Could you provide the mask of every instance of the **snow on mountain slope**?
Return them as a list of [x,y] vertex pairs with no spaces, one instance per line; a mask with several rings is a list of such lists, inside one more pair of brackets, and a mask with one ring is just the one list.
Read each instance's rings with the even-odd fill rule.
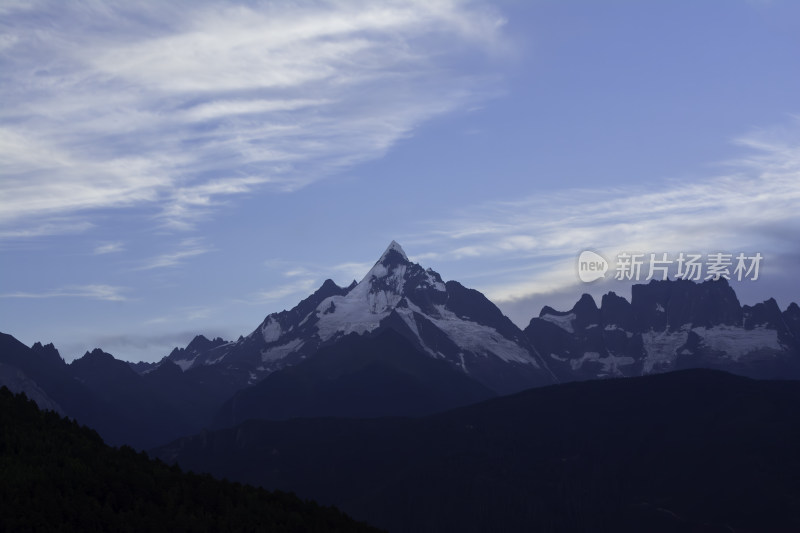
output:
[[629,376],[657,373],[683,368],[702,367],[718,368],[753,377],[800,378],[800,340],[795,327],[796,304],[782,313],[773,298],[754,306],[741,306],[732,288],[724,279],[699,283],[682,280],[651,281],[648,285],[633,285],[630,303],[612,293],[605,295],[600,309],[587,294],[569,311],[561,313],[545,306],[539,317],[532,319],[525,332],[539,352],[548,353],[553,361],[551,366],[562,380],[606,377],[610,375]]
[[205,364],[210,364],[209,354],[216,353],[218,357],[222,351],[218,348],[232,344],[218,338],[210,340],[202,335],[198,335],[183,349],[175,348],[167,358],[180,367],[184,371],[192,367],[198,358],[202,359]]
[[759,350],[770,350],[781,351],[786,348],[779,343],[777,330],[759,326],[749,330],[739,327],[721,325],[710,328],[692,328],[694,332],[700,336],[704,345],[712,350],[723,353],[728,357],[735,361],[749,353]]
[[675,331],[666,330],[664,331],[656,331],[650,330],[641,334],[643,339],[646,356],[643,362],[643,374],[649,374],[672,369],[679,353],[679,349],[686,344],[688,337],[688,332],[685,327],[683,330]]
[[214,346],[204,351],[186,349],[178,363],[185,370],[204,365],[218,365],[248,384],[252,384],[270,373],[313,356],[320,347],[332,344],[349,334],[370,335],[388,327],[399,331],[417,347],[434,358],[443,359],[495,390],[504,392],[554,382],[554,378],[520,329],[515,326],[485,297],[454,282],[444,283],[438,273],[410,261],[400,245],[393,241],[359,283],[343,289],[328,279],[318,290],[289,311],[271,314],[249,335],[234,343]]
[[576,317],[575,313],[568,313],[563,315],[551,314],[544,314],[539,317],[544,320],[545,320],[554,324],[561,328],[570,333],[574,333],[573,323]]
[[14,393],[25,393],[28,398],[34,401],[41,410],[49,410],[54,411],[63,416],[65,414],[63,410],[56,401],[49,397],[47,393],[34,381],[18,368],[0,362],[0,387],[4,386]]

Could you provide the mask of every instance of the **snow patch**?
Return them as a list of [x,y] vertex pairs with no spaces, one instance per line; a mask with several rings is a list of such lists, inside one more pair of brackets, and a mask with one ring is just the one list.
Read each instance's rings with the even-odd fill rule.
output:
[[783,350],[778,338],[777,330],[765,328],[761,326],[748,330],[734,326],[720,325],[709,328],[701,327],[692,328],[694,332],[700,336],[704,345],[715,351],[723,352],[734,361],[751,352],[763,349],[770,349],[779,351]]
[[449,338],[461,348],[467,351],[484,356],[494,355],[507,362],[517,362],[532,365],[539,369],[539,363],[533,358],[529,352],[514,342],[504,337],[494,328],[476,323],[464,321],[440,304],[434,307],[439,312],[439,317],[427,316],[430,321],[447,334]]
[[604,330],[607,331],[621,331],[625,332],[626,336],[630,339],[633,335],[633,333],[623,329],[623,328],[618,327],[617,325],[610,324],[605,326]]
[[[337,295],[324,299],[316,309],[319,319],[317,326],[320,339],[325,341],[340,333],[346,335],[353,332],[363,334],[374,330],[380,323],[397,305],[403,297],[402,291],[405,281],[406,265],[399,265],[390,272],[378,262],[362,281],[344,296]],[[386,289],[374,290],[372,282],[373,278],[381,278]],[[330,313],[324,313],[330,306],[332,302],[334,306],[334,311]]]
[[187,359],[175,360],[173,361],[176,365],[180,367],[183,372],[184,372],[190,368],[191,368],[196,358],[196,355],[195,357],[191,359]]
[[619,367],[633,364],[635,361],[632,357],[609,355],[603,358],[599,352],[587,352],[579,359],[574,359],[569,362],[573,370],[579,370],[586,361],[600,363],[602,366],[602,371],[597,375],[602,377],[613,376],[624,376]]
[[465,373],[468,373],[468,371],[465,364],[465,361],[463,352],[459,352],[460,364],[460,365]]
[[396,308],[395,310],[398,314],[413,332],[417,338],[421,338],[414,315],[414,310],[410,308]]
[[647,354],[643,362],[643,374],[648,374],[654,372],[654,367],[659,366],[655,371],[661,371],[673,366],[677,356],[677,349],[687,342],[688,335],[688,331],[675,331],[667,330],[659,332],[651,330],[642,334],[643,343],[646,354]]
[[270,348],[261,352],[262,358],[262,362],[269,362],[281,359],[300,348],[304,342],[302,339],[294,339],[281,345]]
[[379,262],[372,268],[364,279],[369,280],[374,276],[376,278],[381,278],[387,275],[388,271],[384,265]]
[[267,343],[271,343],[277,341],[280,337],[282,333],[282,329],[280,324],[275,320],[271,316],[263,327],[262,332],[263,340]]
[[557,315],[545,314],[539,317],[540,318],[547,321],[552,323],[570,333],[574,333],[573,323],[576,317],[575,313],[570,313],[566,315]]
[[437,280],[435,276],[430,271],[426,271],[426,275],[427,277],[426,281],[427,285],[440,292],[446,292],[446,287],[443,282]]

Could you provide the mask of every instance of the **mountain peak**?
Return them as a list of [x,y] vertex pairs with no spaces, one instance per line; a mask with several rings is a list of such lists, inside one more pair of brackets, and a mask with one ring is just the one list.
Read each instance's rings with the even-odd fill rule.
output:
[[397,253],[401,256],[403,260],[407,262],[408,258],[400,244],[393,240],[384,252],[378,262],[383,263],[393,252]]
[[82,358],[86,358],[88,360],[104,360],[108,361],[109,360],[114,359],[112,355],[106,352],[99,348],[94,348],[91,352],[87,351]]
[[[372,285],[375,280],[382,280],[394,275],[400,276],[394,281],[402,281],[406,267],[412,265],[401,246],[397,242],[393,240],[372,268],[366,275],[359,284],[367,282],[367,285]],[[399,286],[394,288],[399,290]]]

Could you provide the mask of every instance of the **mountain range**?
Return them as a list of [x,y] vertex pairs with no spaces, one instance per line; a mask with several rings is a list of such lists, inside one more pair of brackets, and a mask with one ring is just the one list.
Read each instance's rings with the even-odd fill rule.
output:
[[43,408],[54,409],[98,430],[108,442],[147,449],[205,428],[224,428],[253,418],[274,420],[324,416],[349,417],[422,416],[535,387],[586,379],[639,376],[689,368],[713,368],[755,378],[800,378],[800,309],[794,302],[782,312],[773,298],[754,306],[742,306],[725,279],[700,283],[680,280],[655,281],[633,286],[631,302],[611,292],[603,296],[599,308],[592,297],[584,294],[570,311],[560,312],[546,306],[522,331],[482,294],[455,281],[444,282],[439,274],[410,261],[400,245],[393,241],[361,281],[342,288],[329,279],[292,309],[270,314],[249,334],[233,341],[199,335],[184,348],[176,348],[157,363],[126,363],[97,348],[67,365],[52,344],[25,346],[8,334],[0,334],[0,382],[35,399]]
[[800,378],[800,307],[793,302],[782,313],[773,297],[754,306],[740,305],[734,291],[724,278],[697,283],[687,280],[652,280],[646,285],[633,285],[631,302],[611,292],[604,294],[599,308],[591,296],[584,294],[571,310],[561,313],[545,305],[538,317],[531,320],[524,332],[560,381],[609,377],[629,377],[689,368],[715,368],[754,378]]

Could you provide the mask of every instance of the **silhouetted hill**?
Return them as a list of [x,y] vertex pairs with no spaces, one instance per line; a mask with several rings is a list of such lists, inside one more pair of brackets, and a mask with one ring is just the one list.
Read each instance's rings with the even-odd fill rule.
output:
[[126,447],[117,449],[106,446],[95,432],[52,412],[42,412],[23,395],[14,395],[3,386],[0,395],[0,531],[18,532],[33,531],[112,531],[116,532],[201,531],[278,531],[282,532],[377,531],[370,527],[353,521],[335,509],[323,507],[290,494],[263,490],[189,473],[153,460]]
[[31,396],[38,399],[43,393],[45,400],[43,406],[49,407],[52,403],[59,406],[66,415],[78,419],[84,424],[96,428],[105,427],[108,422],[117,420],[112,408],[102,402],[70,373],[69,367],[50,343],[44,347],[39,343],[29,348],[10,335],[0,332],[0,362],[22,373],[32,384],[28,391],[39,389],[42,394]]
[[800,383],[792,381],[758,381],[710,370],[690,370],[636,378],[580,382],[535,389],[424,418],[342,419],[297,419],[279,422],[249,421],[236,427],[182,439],[153,452],[162,459],[232,479],[295,492],[340,507],[347,513],[393,531],[799,531],[800,523]]
[[98,421],[97,427],[103,429],[102,438],[115,445],[127,444],[143,449],[163,443],[170,435],[175,438],[197,430],[203,426],[187,423],[185,416],[169,404],[163,393],[170,389],[156,387],[136,373],[128,363],[116,359],[110,354],[97,349],[70,363],[69,369],[72,376],[96,397],[95,405],[106,406],[109,413],[107,417]]

